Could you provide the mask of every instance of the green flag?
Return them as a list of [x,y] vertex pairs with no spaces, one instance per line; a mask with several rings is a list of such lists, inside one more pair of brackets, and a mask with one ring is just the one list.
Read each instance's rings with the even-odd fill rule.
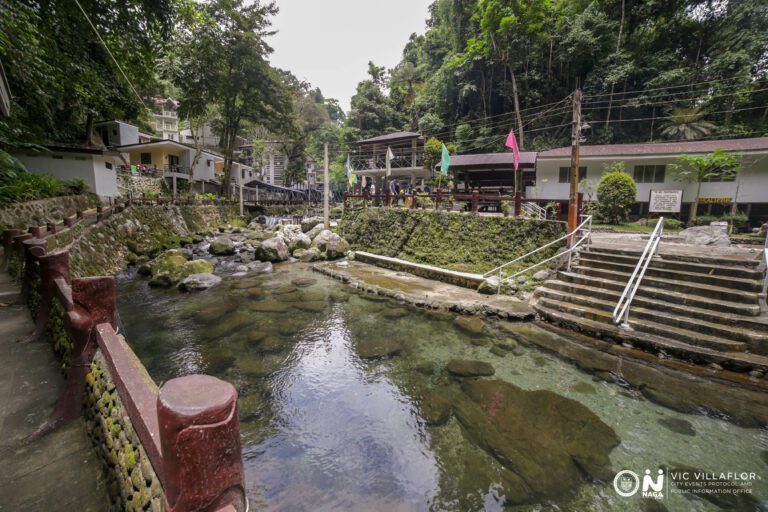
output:
[[447,148],[444,143],[442,146],[441,173],[442,175],[447,176],[451,161],[451,157]]

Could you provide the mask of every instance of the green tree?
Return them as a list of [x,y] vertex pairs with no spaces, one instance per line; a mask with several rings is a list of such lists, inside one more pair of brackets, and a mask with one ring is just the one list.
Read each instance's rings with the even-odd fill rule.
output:
[[716,127],[715,124],[704,119],[706,113],[699,108],[689,108],[677,107],[670,110],[665,121],[661,126],[662,130],[661,132],[662,136],[668,139],[681,140],[693,140],[703,138],[711,134]]
[[598,206],[598,214],[601,219],[611,224],[619,224],[626,221],[630,207],[636,202],[637,186],[631,176],[624,171],[623,163],[617,162],[608,167],[607,172],[603,174],[597,188]]
[[695,225],[702,183],[712,180],[723,181],[735,180],[741,169],[740,159],[739,155],[726,153],[723,149],[717,149],[708,155],[699,156],[681,155],[671,167],[676,181],[696,184],[696,191],[689,215],[689,225]]

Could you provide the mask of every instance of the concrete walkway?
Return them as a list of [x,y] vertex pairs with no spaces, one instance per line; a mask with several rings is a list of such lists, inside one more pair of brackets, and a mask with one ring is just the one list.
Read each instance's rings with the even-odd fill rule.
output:
[[16,512],[33,511],[55,511],[102,512],[110,509],[102,468],[88,438],[82,418],[27,446],[21,443],[48,415],[64,384],[64,380],[50,346],[43,342],[20,344],[15,341],[32,331],[33,326],[25,306],[11,305],[17,298],[17,288],[3,271],[0,275],[0,348],[2,367],[0,374],[0,511]]
[[528,304],[514,297],[502,295],[484,295],[470,289],[420,277],[409,273],[392,270],[356,261],[339,261],[317,264],[313,266],[315,270],[335,278],[340,279],[357,288],[375,290],[380,294],[387,295],[417,306],[437,307],[467,314],[476,314],[497,315],[505,318],[521,320],[533,319],[534,314]]

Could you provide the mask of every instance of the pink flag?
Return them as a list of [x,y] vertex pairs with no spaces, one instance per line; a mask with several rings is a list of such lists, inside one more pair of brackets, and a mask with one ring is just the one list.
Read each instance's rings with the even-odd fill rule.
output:
[[518,145],[516,137],[512,128],[507,138],[505,143],[506,147],[511,148],[513,152],[514,164],[515,171],[518,171],[520,159],[520,154]]

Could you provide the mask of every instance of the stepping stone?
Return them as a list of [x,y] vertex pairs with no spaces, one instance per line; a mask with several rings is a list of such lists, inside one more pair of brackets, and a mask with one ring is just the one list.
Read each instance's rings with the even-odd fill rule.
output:
[[449,373],[455,376],[469,378],[473,377],[490,376],[494,375],[495,371],[494,367],[490,364],[482,361],[453,359],[447,364],[446,368]]

